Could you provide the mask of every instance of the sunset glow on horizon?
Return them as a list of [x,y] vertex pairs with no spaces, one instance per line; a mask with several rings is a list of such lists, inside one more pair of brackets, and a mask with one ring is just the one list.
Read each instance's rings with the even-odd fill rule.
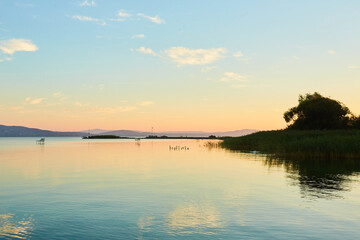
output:
[[0,125],[22,126],[61,131],[78,131],[97,128],[110,130],[121,129],[148,131],[153,127],[155,131],[228,131],[247,128],[262,130],[281,129],[287,127],[282,114],[297,103],[299,94],[318,92],[325,96],[340,100],[356,115],[360,114],[360,80],[360,54],[358,24],[360,2],[356,1],[233,1],[94,1],[87,0],[71,1],[8,1],[0,0]]

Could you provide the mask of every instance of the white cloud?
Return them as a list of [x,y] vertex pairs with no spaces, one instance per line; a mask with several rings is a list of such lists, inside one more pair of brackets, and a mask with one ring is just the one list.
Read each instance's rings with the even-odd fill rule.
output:
[[136,49],[136,51],[144,54],[149,54],[155,56],[157,55],[152,49],[143,47],[139,47],[141,48]]
[[232,72],[226,72],[222,75],[224,75],[220,80],[220,81],[225,82],[242,82],[246,81],[246,78],[248,77]]
[[157,16],[153,16],[155,17],[148,16],[142,13],[138,13],[137,15],[145,18],[150,20],[152,22],[159,24],[165,23],[165,20],[159,18],[161,17]]
[[125,10],[121,10],[118,12],[118,16],[121,17],[129,17],[133,15],[130,14],[125,12]]
[[122,22],[126,20],[122,18],[121,18],[110,18],[109,21],[116,22]]
[[25,39],[8,39],[10,40],[6,40],[0,41],[0,49],[4,54],[8,54],[12,55],[13,54],[17,51],[26,51],[33,52],[38,50],[38,47],[29,40]]
[[236,58],[238,58],[244,56],[242,52],[240,51],[237,52],[232,55]]
[[96,18],[89,17],[87,16],[83,16],[75,15],[71,17],[74,19],[76,19],[80,21],[84,21],[95,22],[99,23],[101,25],[106,25],[106,22],[104,20]]
[[139,102],[138,105],[141,106],[147,106],[152,105],[155,103],[152,101],[142,101],[144,102]]
[[358,69],[359,67],[360,66],[350,65],[352,66],[347,66],[348,69]]
[[78,5],[81,7],[83,7],[87,6],[91,7],[96,6],[96,2],[93,0],[89,1],[91,0],[86,0]]
[[182,65],[202,65],[209,64],[225,56],[221,55],[226,52],[226,48],[222,48],[200,49],[191,49],[183,47],[172,47],[172,48],[165,50],[165,53],[175,62]]
[[25,102],[30,104],[35,105],[40,103],[46,98],[41,98],[33,99],[29,97],[27,97],[26,99],[25,97]]
[[216,66],[207,66],[201,69],[202,72],[207,72],[212,70],[216,68]]
[[146,36],[143,34],[136,34],[138,35],[133,35],[132,37],[133,39],[138,38],[143,38]]
[[327,53],[332,55],[336,54],[336,51],[332,50],[328,50]]

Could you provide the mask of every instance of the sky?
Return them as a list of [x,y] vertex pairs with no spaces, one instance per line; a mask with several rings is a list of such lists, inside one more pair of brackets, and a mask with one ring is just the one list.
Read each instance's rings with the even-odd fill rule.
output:
[[237,0],[213,1],[164,1],[145,1],[75,0],[69,1],[27,0],[0,0],[0,125],[17,125],[63,131],[83,130],[97,128],[112,130],[119,129],[166,131],[196,130],[209,131],[225,131],[247,128],[263,130],[279,129],[287,127],[282,115],[287,109],[296,105],[299,94],[318,92],[325,96],[340,100],[356,114],[360,114],[360,24],[360,1],[333,1],[329,0],[307,1],[243,1]]

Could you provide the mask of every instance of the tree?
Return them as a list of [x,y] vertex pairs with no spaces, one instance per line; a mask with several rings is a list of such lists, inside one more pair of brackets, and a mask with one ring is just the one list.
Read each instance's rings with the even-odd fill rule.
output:
[[324,97],[316,92],[313,94],[300,95],[298,100],[299,104],[285,112],[283,117],[288,124],[289,122],[288,128],[293,129],[338,129],[347,128],[351,117],[351,113],[349,109],[342,103],[336,100],[330,98]]

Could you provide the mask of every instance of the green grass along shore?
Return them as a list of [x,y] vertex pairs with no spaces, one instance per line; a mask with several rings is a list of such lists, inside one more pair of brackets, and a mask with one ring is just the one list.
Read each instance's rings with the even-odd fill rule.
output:
[[223,138],[221,145],[223,147],[230,150],[251,151],[258,151],[266,154],[270,154],[274,157],[296,159],[360,159],[360,130],[356,129],[350,130],[288,130],[264,131],[240,137],[235,137]]

